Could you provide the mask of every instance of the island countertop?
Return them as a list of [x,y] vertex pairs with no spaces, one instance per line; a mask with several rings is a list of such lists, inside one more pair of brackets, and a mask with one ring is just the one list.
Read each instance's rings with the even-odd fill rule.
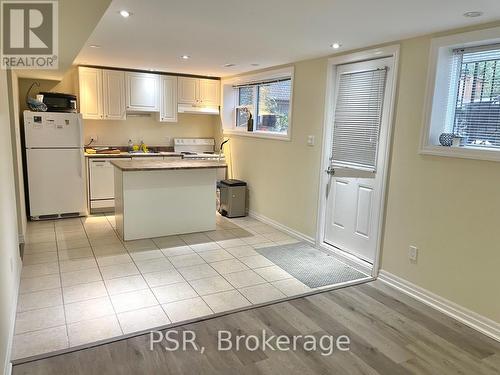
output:
[[227,164],[223,161],[203,160],[182,159],[182,160],[146,160],[114,160],[109,162],[113,165],[124,172],[131,171],[143,171],[166,170],[195,169],[218,168],[227,168]]

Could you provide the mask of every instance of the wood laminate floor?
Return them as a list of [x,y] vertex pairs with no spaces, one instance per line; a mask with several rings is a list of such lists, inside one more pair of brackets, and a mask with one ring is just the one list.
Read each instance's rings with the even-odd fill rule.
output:
[[[194,350],[169,352],[158,344],[150,351],[150,335],[144,335],[67,354],[14,366],[13,374],[238,374],[387,374],[500,374],[500,343],[493,340],[393,289],[378,281],[370,283],[346,288],[223,316],[179,327],[179,331],[192,330],[196,333],[198,346],[206,347],[203,354]],[[323,356],[320,350],[313,352],[302,350],[284,352],[265,350],[250,351],[246,350],[217,352],[216,347],[218,330],[227,330],[237,334],[260,335],[263,329],[270,335],[313,335],[318,338],[325,334],[334,336],[345,335],[351,337],[350,351],[334,351],[333,355]]]

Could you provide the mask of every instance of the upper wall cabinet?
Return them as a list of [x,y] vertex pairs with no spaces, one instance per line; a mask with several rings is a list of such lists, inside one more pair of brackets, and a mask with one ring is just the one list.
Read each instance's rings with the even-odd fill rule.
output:
[[80,111],[84,119],[98,119],[123,120],[126,118],[125,107],[125,75],[123,71],[109,70],[105,70],[93,68],[79,67],[79,95]]
[[159,122],[177,122],[177,89],[178,81],[177,77],[173,76],[169,76],[163,75],[160,79],[160,103]]
[[160,76],[155,74],[132,72],[126,72],[126,107],[127,111],[158,112],[159,110]]
[[102,70],[103,84],[103,99],[104,119],[113,120],[126,120],[125,95],[125,74],[123,71],[111,70]]
[[209,79],[203,79],[183,77],[179,77],[178,82],[178,102],[181,104],[188,104],[204,106],[220,106],[220,81]]
[[102,70],[93,68],[79,67],[79,99],[80,111],[84,119],[102,119],[104,114],[103,111],[103,101],[102,74]]

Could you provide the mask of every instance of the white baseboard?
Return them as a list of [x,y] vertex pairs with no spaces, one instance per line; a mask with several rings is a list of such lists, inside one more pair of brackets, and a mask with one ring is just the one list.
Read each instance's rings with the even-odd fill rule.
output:
[[18,297],[20,284],[20,277],[22,265],[22,262],[19,262],[19,266],[17,270],[17,279],[16,286],[14,292],[12,305],[11,316],[11,324],[9,332],[8,343],[6,350],[6,356],[4,366],[4,374],[9,375],[11,374],[12,370],[11,355],[15,329],[15,324],[17,308]]
[[302,240],[312,245],[315,245],[315,239],[302,233],[297,231],[282,224],[276,221],[258,213],[254,211],[250,210],[248,212],[249,216],[254,218],[265,223],[290,235],[294,237]]
[[392,287],[441,312],[482,333],[495,340],[500,342],[500,323],[494,321],[457,304],[405,280],[384,270],[380,270],[378,279]]

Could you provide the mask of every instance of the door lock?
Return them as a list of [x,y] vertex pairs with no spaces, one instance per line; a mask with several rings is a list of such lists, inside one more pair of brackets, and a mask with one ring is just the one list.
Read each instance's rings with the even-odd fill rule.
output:
[[335,169],[331,166],[329,166],[327,170],[325,170],[326,173],[331,176],[335,175]]

